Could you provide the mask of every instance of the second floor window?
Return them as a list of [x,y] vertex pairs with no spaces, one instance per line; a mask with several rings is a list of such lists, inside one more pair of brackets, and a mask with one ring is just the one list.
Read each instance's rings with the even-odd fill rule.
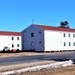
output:
[[66,37],[65,33],[64,32],[63,37]]
[[14,37],[12,37],[12,40],[14,40]]
[[74,39],[75,38],[75,34],[73,34]]
[[70,37],[70,34],[67,35]]
[[19,40],[19,37],[17,37],[17,40]]
[[31,33],[31,37],[34,37],[34,33]]
[[41,33],[41,31],[38,32]]

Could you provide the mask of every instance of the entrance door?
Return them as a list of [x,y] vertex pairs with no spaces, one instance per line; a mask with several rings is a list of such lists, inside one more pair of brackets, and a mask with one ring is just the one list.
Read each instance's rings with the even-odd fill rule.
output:
[[31,51],[35,51],[35,43],[32,41],[30,44],[30,49]]

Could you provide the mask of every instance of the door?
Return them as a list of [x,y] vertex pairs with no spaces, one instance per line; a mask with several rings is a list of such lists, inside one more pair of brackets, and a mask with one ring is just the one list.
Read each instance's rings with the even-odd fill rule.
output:
[[31,51],[35,51],[35,43],[32,41],[30,44],[30,49]]

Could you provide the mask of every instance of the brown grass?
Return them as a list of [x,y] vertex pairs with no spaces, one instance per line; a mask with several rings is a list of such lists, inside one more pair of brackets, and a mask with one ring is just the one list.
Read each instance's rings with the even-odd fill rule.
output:
[[4,57],[2,58],[7,57],[12,57],[23,56],[36,55],[42,54],[43,53],[31,52],[20,52],[18,53],[0,53],[0,58]]
[[21,74],[19,75],[75,75],[75,65],[74,65],[70,67],[67,67],[59,69],[46,70],[42,70],[37,72],[29,72]]
[[[48,51],[48,53],[40,52],[19,52],[17,53],[0,53],[0,58],[8,57],[12,57],[23,56],[28,56],[35,55],[48,54],[53,54],[51,55],[56,54],[58,54],[56,53],[61,54],[60,52],[49,53]],[[67,53],[69,52],[65,52],[63,53]]]

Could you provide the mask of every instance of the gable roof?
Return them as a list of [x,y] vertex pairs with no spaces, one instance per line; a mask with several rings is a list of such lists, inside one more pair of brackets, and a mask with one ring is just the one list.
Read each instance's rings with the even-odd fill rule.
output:
[[4,31],[0,31],[0,35],[5,35],[16,36],[21,36],[21,32],[14,32]]
[[49,30],[60,31],[71,32],[75,32],[75,29],[67,28],[63,28],[50,26],[45,26],[43,25],[33,24],[39,28],[43,29],[44,30]]

